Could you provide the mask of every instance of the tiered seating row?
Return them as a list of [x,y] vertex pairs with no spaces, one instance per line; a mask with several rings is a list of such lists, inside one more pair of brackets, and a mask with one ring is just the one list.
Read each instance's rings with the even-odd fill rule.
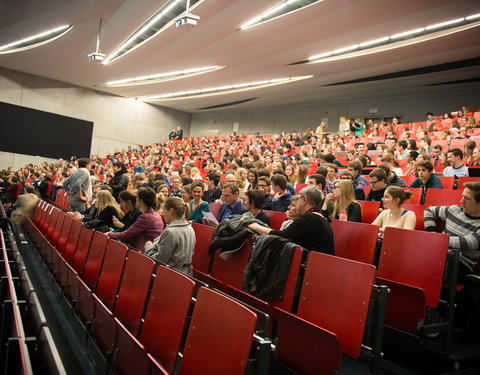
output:
[[3,368],[4,374],[31,374],[38,372],[53,374],[65,374],[66,372],[60,358],[38,298],[15,242],[11,229],[7,227],[5,232],[0,229],[0,271],[1,275],[0,288],[0,297],[2,309],[0,357]]

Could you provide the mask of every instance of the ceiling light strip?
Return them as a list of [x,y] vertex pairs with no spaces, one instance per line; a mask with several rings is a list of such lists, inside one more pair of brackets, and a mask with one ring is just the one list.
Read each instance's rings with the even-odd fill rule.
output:
[[74,25],[62,25],[62,26],[51,29],[35,35],[0,46],[0,54],[10,53],[17,52],[28,49],[40,46],[50,42],[64,35],[72,29]]
[[178,99],[198,98],[199,97],[216,95],[227,94],[262,88],[293,82],[314,77],[311,75],[306,76],[301,76],[277,79],[267,80],[248,83],[244,83],[211,88],[193,90],[152,96],[142,97],[136,99],[149,102],[152,101],[158,101]]
[[365,42],[331,51],[327,51],[323,53],[309,57],[306,62],[316,62],[320,60],[329,58],[333,55],[341,55],[381,46],[382,45],[386,45],[398,42],[398,41],[416,38],[440,31],[471,24],[478,21],[480,14],[476,14],[463,18],[459,18],[407,31]]

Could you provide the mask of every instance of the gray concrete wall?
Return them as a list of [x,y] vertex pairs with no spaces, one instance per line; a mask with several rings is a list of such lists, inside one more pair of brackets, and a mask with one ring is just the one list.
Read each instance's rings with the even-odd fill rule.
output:
[[[173,127],[180,125],[184,130],[184,135],[189,135],[191,115],[183,112],[168,109],[125,98],[115,96],[61,82],[0,68],[0,101],[8,103],[89,121],[94,122],[91,150],[92,154],[104,155],[108,152],[117,148],[121,149],[129,145],[139,144],[143,145],[165,140]],[[17,154],[0,152],[0,169],[12,166],[16,168],[25,164],[24,161],[30,159]],[[37,162],[50,159],[29,157]]]
[[[480,104],[480,94],[479,90],[449,91],[439,87],[439,94],[434,96],[417,96],[373,98],[366,100],[337,101],[336,102],[250,109],[226,110],[193,114],[190,130],[192,136],[211,135],[217,134],[224,135],[232,132],[237,124],[239,133],[252,134],[258,131],[262,133],[275,133],[294,130],[301,131],[311,128],[315,129],[321,120],[327,119],[329,132],[338,132],[338,117],[345,115],[349,117],[390,117],[394,115],[400,115],[405,122],[420,121],[424,120],[426,112],[430,111],[438,115],[455,110],[465,103],[477,108]],[[377,110],[371,114],[370,110]]]

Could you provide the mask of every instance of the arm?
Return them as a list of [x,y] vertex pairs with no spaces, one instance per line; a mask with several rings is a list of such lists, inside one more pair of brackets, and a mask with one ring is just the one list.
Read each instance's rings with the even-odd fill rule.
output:
[[404,220],[403,229],[407,229],[414,230],[416,225],[416,216],[414,212],[413,211],[409,211],[403,216],[405,216]]
[[425,209],[424,214],[424,224],[426,231],[434,232],[436,229],[436,220],[438,220],[445,221],[446,219],[447,212],[449,207],[447,206],[437,206],[435,207],[429,207]]
[[346,220],[353,222],[361,222],[362,210],[360,204],[356,202],[353,202],[348,206],[347,211],[348,219]]
[[87,197],[83,195],[82,186],[85,182],[87,182],[89,178],[90,178],[88,173],[81,173],[78,177],[73,186],[74,190],[80,198],[81,199],[85,201],[87,200]]
[[251,223],[253,224],[248,225],[248,228],[262,235],[268,235],[272,230],[271,228],[265,227],[261,225],[256,223]]
[[148,218],[143,214],[138,217],[138,218],[133,225],[126,230],[122,232],[110,232],[106,234],[111,238],[118,239],[116,240],[126,241],[138,235],[143,232],[148,225]]
[[152,248],[146,252],[147,255],[163,263],[167,263],[174,253],[178,246],[178,243],[174,240],[174,236],[172,235],[171,231],[167,229],[162,234],[159,239],[157,244]]

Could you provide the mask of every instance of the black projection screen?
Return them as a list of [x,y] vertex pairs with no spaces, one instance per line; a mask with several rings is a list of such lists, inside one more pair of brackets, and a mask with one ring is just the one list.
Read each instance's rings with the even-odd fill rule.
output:
[[83,157],[90,157],[93,128],[93,122],[86,121],[51,113],[6,103],[0,102],[0,151],[54,158],[70,158],[70,156]]

